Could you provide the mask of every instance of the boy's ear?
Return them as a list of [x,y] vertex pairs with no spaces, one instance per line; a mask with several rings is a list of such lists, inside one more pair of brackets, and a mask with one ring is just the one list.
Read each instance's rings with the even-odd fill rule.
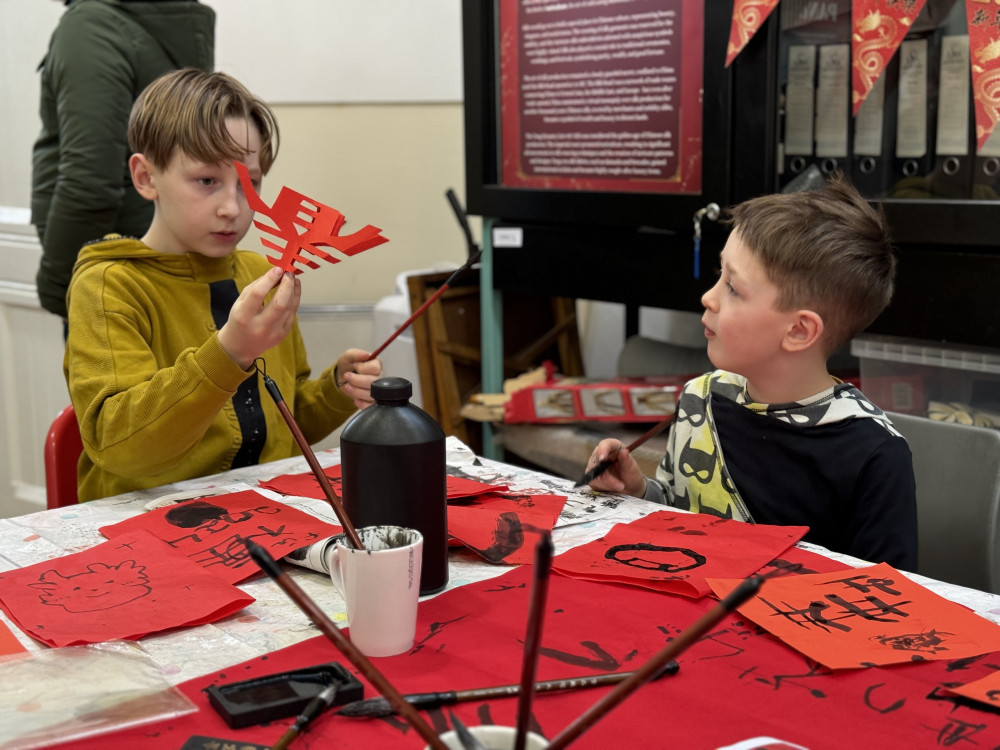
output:
[[813,310],[797,310],[792,315],[792,319],[782,344],[783,349],[789,352],[798,352],[803,351],[815,345],[822,335],[824,328],[822,317]]
[[158,197],[155,186],[154,171],[152,165],[142,153],[134,153],[130,158],[128,163],[133,184],[137,192],[144,198],[148,200],[154,200]]

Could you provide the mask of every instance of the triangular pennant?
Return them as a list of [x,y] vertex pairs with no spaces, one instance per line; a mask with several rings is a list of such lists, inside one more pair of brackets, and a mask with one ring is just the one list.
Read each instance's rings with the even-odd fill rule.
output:
[[924,6],[926,0],[911,0],[907,2],[888,2],[884,0],[853,0],[852,11],[852,63],[853,73],[852,110],[855,115],[896,51]]
[[734,0],[731,28],[726,57],[725,66],[728,67],[749,41],[768,17],[771,12],[778,4],[778,0]]
[[972,88],[975,106],[977,151],[983,148],[1000,117],[1000,28],[995,10],[984,7],[982,3],[974,0],[966,0],[966,9],[969,35]]

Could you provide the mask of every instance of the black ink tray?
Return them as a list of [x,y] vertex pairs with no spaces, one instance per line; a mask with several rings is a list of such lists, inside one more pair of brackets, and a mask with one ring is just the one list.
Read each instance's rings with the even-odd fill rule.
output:
[[339,663],[335,662],[301,669],[264,676],[233,683],[211,686],[205,689],[211,705],[224,719],[230,728],[237,729],[293,716],[300,714],[311,701],[335,681],[340,684],[332,706],[363,699],[363,685]]

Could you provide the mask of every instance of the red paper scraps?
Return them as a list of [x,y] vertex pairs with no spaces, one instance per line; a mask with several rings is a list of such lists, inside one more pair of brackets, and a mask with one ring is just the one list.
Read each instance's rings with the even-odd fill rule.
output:
[[[742,613],[803,654],[832,669],[842,669],[928,660],[958,659],[1000,650],[1000,627],[957,604],[949,601],[912,581],[888,564],[844,571],[769,579],[757,595],[738,609]],[[739,584],[736,580],[710,580],[713,589],[721,598]]]
[[0,607],[22,630],[43,643],[57,647],[94,643],[115,639],[136,639],[148,634],[176,627],[197,625],[215,621],[241,609],[255,599],[207,571],[146,530],[136,529],[85,551],[0,574]]
[[664,592],[700,598],[712,591],[704,579],[721,576],[719,571],[729,571],[724,577],[746,577],[789,549],[808,531],[807,527],[751,524],[706,515],[658,511],[631,523],[616,525],[602,538],[560,554],[553,560],[553,570],[571,577],[641,586]]
[[16,636],[5,623],[0,622],[0,657],[27,652],[27,650],[20,642]]
[[[289,496],[302,497],[326,500],[325,495],[312,471],[299,474],[279,476],[259,483],[261,487]],[[481,495],[491,492],[501,492],[507,489],[507,485],[492,485],[473,479],[447,474],[446,479],[446,493],[448,501]],[[337,496],[342,497],[342,466],[338,464],[323,470]]]
[[[281,475],[259,483],[259,487],[274,491],[287,496],[310,498],[321,500],[328,500],[314,473],[310,471],[306,473]],[[322,469],[333,490],[338,497],[342,497],[342,486],[341,467],[340,464]]]
[[280,258],[267,256],[268,261],[284,270],[298,274],[302,272],[295,264],[301,263],[311,268],[318,268],[319,264],[301,254],[306,252],[331,263],[337,263],[341,260],[319,249],[321,246],[333,248],[350,257],[388,241],[379,228],[368,225],[351,235],[340,235],[339,231],[347,220],[338,210],[283,186],[273,205],[269,207],[259,196],[253,186],[245,166],[236,161],[235,166],[250,208],[269,218],[275,226],[255,220],[254,225],[260,230],[281,240],[283,245],[261,237],[264,247],[279,252]]
[[734,0],[730,33],[725,64],[727,68],[738,55],[778,4],[778,0]]
[[502,493],[508,489],[507,485],[494,485],[485,483],[478,480],[447,474],[446,479],[446,492],[448,501],[462,500],[490,493]]
[[250,537],[277,558],[343,531],[341,527],[330,524],[298,509],[274,501],[253,490],[245,491],[186,501],[154,510],[112,525],[100,528],[101,533],[112,539],[139,529],[146,529],[192,560],[229,583],[237,583],[260,571],[250,558],[243,541]]
[[959,686],[950,687],[946,688],[954,694],[980,702],[994,708],[1000,708],[1000,667],[985,677]]
[[535,546],[543,533],[551,531],[567,498],[563,495],[508,495],[490,494],[477,497],[472,502],[448,506],[448,531],[449,535],[490,562],[517,565],[529,563],[533,560]]
[[[1000,714],[948,695],[940,685],[977,679],[995,670],[1000,654],[980,659],[927,662],[859,670],[828,671],[734,613],[695,641],[680,657],[679,673],[642,686],[573,743],[573,748],[718,748],[752,737],[773,736],[816,750],[852,747],[879,748],[992,748],[1000,746]],[[377,667],[403,694],[471,689],[519,683],[533,571],[524,565],[495,578],[448,591],[419,603],[416,644],[408,653],[378,660]],[[551,578],[537,674],[538,681],[634,670],[706,612],[715,602],[660,594],[634,586],[614,586],[556,576]],[[140,747],[144,750],[176,750],[192,735],[226,737],[234,741],[272,745],[295,719],[291,718],[231,731],[208,703],[205,687],[338,660],[357,673],[325,637],[317,637],[182,684],[180,688],[201,710],[190,715],[105,736],[74,740],[71,750],[104,750],[108,747]],[[399,716],[378,720],[346,718],[331,711],[316,719],[302,738],[309,747],[335,747],[339,750],[393,750],[423,747],[426,743]],[[609,688],[567,690],[535,695],[530,726],[551,739],[609,692]],[[489,723],[515,725],[518,703],[516,696],[465,702],[420,712],[439,732],[449,727],[451,710],[468,726]],[[378,694],[366,685],[365,697]]]

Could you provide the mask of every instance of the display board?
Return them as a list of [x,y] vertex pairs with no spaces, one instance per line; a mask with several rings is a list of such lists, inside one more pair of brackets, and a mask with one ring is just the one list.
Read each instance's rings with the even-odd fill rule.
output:
[[[730,191],[727,156],[731,75],[722,65],[729,19],[708,12],[705,3],[694,0],[623,0],[613,3],[595,3],[588,0],[466,0],[462,3],[465,77],[467,198],[470,212],[510,220],[643,227],[673,231],[677,226],[690,227],[692,214],[709,202],[728,203]],[[715,141],[706,149],[702,125],[710,121]]]
[[501,183],[506,186],[643,192],[696,193],[701,189],[702,139],[701,104],[703,41],[703,7],[685,0],[668,0],[659,3],[629,2],[610,15],[605,6],[582,3],[500,3],[499,12]]

